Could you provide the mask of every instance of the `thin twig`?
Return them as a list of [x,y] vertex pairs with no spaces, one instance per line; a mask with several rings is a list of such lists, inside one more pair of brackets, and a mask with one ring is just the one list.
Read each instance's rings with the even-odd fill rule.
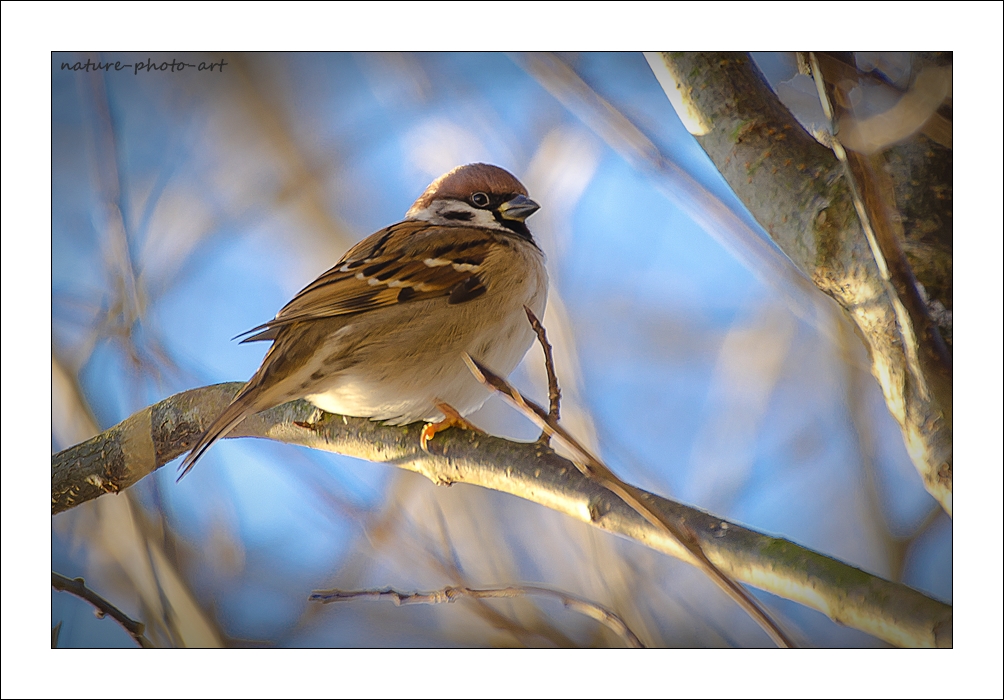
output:
[[575,456],[574,463],[584,475],[596,481],[620,498],[640,515],[653,525],[662,529],[681,544],[693,556],[693,562],[701,569],[757,622],[779,647],[793,647],[794,643],[768,614],[738,583],[723,572],[707,557],[700,545],[695,533],[685,526],[681,528],[675,523],[646,505],[642,500],[647,496],[642,491],[622,481],[604,464],[556,422],[551,422],[543,408],[526,399],[505,380],[465,354],[464,358],[475,377],[489,388],[501,394],[545,431],[559,438]]
[[[52,571],[52,587],[57,590],[70,593],[86,601],[95,607],[99,617],[109,616],[121,625],[131,637],[143,648],[153,648],[152,643],[144,636],[145,626],[141,623],[130,618],[115,606],[93,591],[87,588],[82,578],[71,579]],[[53,635],[54,641],[59,630],[54,630]]]
[[[497,629],[511,634],[519,641],[527,647],[531,646],[533,637],[538,637],[549,642],[558,648],[574,648],[578,645],[560,630],[555,623],[537,621],[533,624],[528,624],[520,620],[520,616],[513,614],[504,614],[497,608],[480,599],[472,598],[476,614]],[[446,558],[443,554],[428,550],[432,561],[440,571],[437,572],[442,578],[457,581],[457,587],[471,588],[448,533],[442,508],[438,506],[437,511],[443,543],[449,551],[450,559]]]
[[336,589],[316,591],[310,596],[310,600],[326,603],[363,599],[391,599],[395,605],[451,603],[459,599],[467,597],[476,599],[497,598],[512,598],[539,595],[558,599],[565,606],[598,621],[623,639],[628,646],[635,648],[644,648],[644,645],[620,617],[605,607],[570,594],[539,586],[511,586],[500,588],[478,589],[448,586],[440,590],[429,593],[402,593],[390,588],[378,590],[343,591]]
[[[548,394],[549,406],[548,417],[551,422],[556,423],[560,417],[560,405],[561,393],[554,365],[552,347],[548,341],[545,328],[528,306],[524,305],[525,312],[543,350],[548,381]],[[546,445],[550,444],[551,436],[545,429],[536,442]]]

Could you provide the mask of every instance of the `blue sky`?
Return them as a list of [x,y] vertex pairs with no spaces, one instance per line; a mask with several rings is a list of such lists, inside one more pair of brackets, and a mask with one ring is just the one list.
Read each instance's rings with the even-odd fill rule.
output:
[[[508,168],[543,207],[528,223],[548,257],[552,294],[547,321],[556,341],[570,426],[581,430],[622,477],[653,491],[798,542],[882,576],[893,576],[944,601],[952,600],[952,527],[920,485],[856,337],[837,314],[805,320],[793,312],[793,298],[736,258],[677,204],[658,175],[641,168],[567,109],[515,60],[500,53],[352,54],[228,54],[224,73],[86,75],[59,69],[67,54],[52,56],[52,331],[54,356],[74,375],[100,429],[109,427],[147,405],[185,388],[248,378],[261,360],[263,345],[239,345],[230,338],[272,317],[291,295],[333,264],[350,244],[400,218],[429,181],[453,165],[483,160]],[[376,629],[367,610],[308,612],[309,590],[335,585],[429,587],[448,583],[428,562],[408,565],[399,556],[372,550],[371,522],[387,509],[399,509],[428,524],[413,499],[428,499],[469,542],[463,570],[573,585],[583,563],[556,562],[551,548],[594,541],[525,505],[487,494],[482,526],[496,531],[492,538],[464,528],[464,505],[385,466],[250,439],[217,443],[190,476],[177,485],[170,466],[145,479],[132,495],[171,540],[192,593],[231,638],[278,644],[462,645],[476,639],[436,625],[436,612],[380,612]],[[676,115],[641,53],[560,54],[590,86],[639,128],[659,149],[747,222],[748,216]],[[760,643],[704,580],[617,541],[607,555],[629,570],[650,567],[669,612],[652,624],[652,637],[667,645],[743,645]],[[129,580],[95,544],[101,516],[68,514],[53,520],[53,569],[85,576],[128,598]],[[877,642],[793,604],[764,595],[804,638],[819,646],[870,646]],[[69,646],[130,645],[109,623],[87,620],[75,600],[53,594],[53,621],[66,620],[62,640]],[[534,430],[497,401],[471,419],[492,432],[530,440]],[[531,352],[512,380],[532,396],[544,397],[536,354]],[[109,309],[121,301],[139,312],[138,322],[100,326]],[[512,519],[533,520],[546,545]],[[137,293],[122,292],[123,270],[130,270]],[[101,60],[134,62],[134,54],[101,54]],[[121,211],[122,230],[116,229],[109,201]],[[913,536],[900,562],[895,546]],[[217,56],[189,54],[185,60],[218,60]]]

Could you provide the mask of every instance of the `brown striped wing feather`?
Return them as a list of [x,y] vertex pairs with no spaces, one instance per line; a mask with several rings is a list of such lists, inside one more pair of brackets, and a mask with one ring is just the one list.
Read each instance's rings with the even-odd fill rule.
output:
[[294,323],[357,313],[391,305],[445,296],[453,305],[479,297],[486,289],[478,273],[495,240],[491,232],[475,227],[433,225],[423,221],[404,221],[377,232],[350,249],[337,264],[302,290],[270,321],[247,332],[255,334],[241,341],[274,340],[279,330]]

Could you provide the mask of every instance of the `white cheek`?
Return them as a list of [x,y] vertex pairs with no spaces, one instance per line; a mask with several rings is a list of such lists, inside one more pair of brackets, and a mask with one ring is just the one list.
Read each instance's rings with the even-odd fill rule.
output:
[[[412,214],[412,218],[432,223],[438,225],[463,225],[508,231],[504,226],[497,221],[491,211],[474,208],[466,203],[458,200],[445,200],[434,202],[428,207]],[[471,218],[450,218],[449,214],[463,214]]]
[[474,210],[474,217],[471,223],[478,226],[488,228],[504,228],[495,218],[491,212],[484,210]]

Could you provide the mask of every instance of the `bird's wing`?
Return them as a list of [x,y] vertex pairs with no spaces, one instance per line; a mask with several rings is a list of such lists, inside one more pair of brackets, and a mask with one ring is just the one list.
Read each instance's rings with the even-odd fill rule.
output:
[[459,304],[476,298],[486,291],[485,283],[478,273],[492,248],[500,241],[491,231],[475,227],[434,225],[423,221],[407,220],[376,232],[349,250],[337,264],[302,290],[270,321],[243,334],[255,334],[241,341],[274,340],[280,329],[295,323],[363,312],[382,307],[438,297],[447,297],[450,304]]

